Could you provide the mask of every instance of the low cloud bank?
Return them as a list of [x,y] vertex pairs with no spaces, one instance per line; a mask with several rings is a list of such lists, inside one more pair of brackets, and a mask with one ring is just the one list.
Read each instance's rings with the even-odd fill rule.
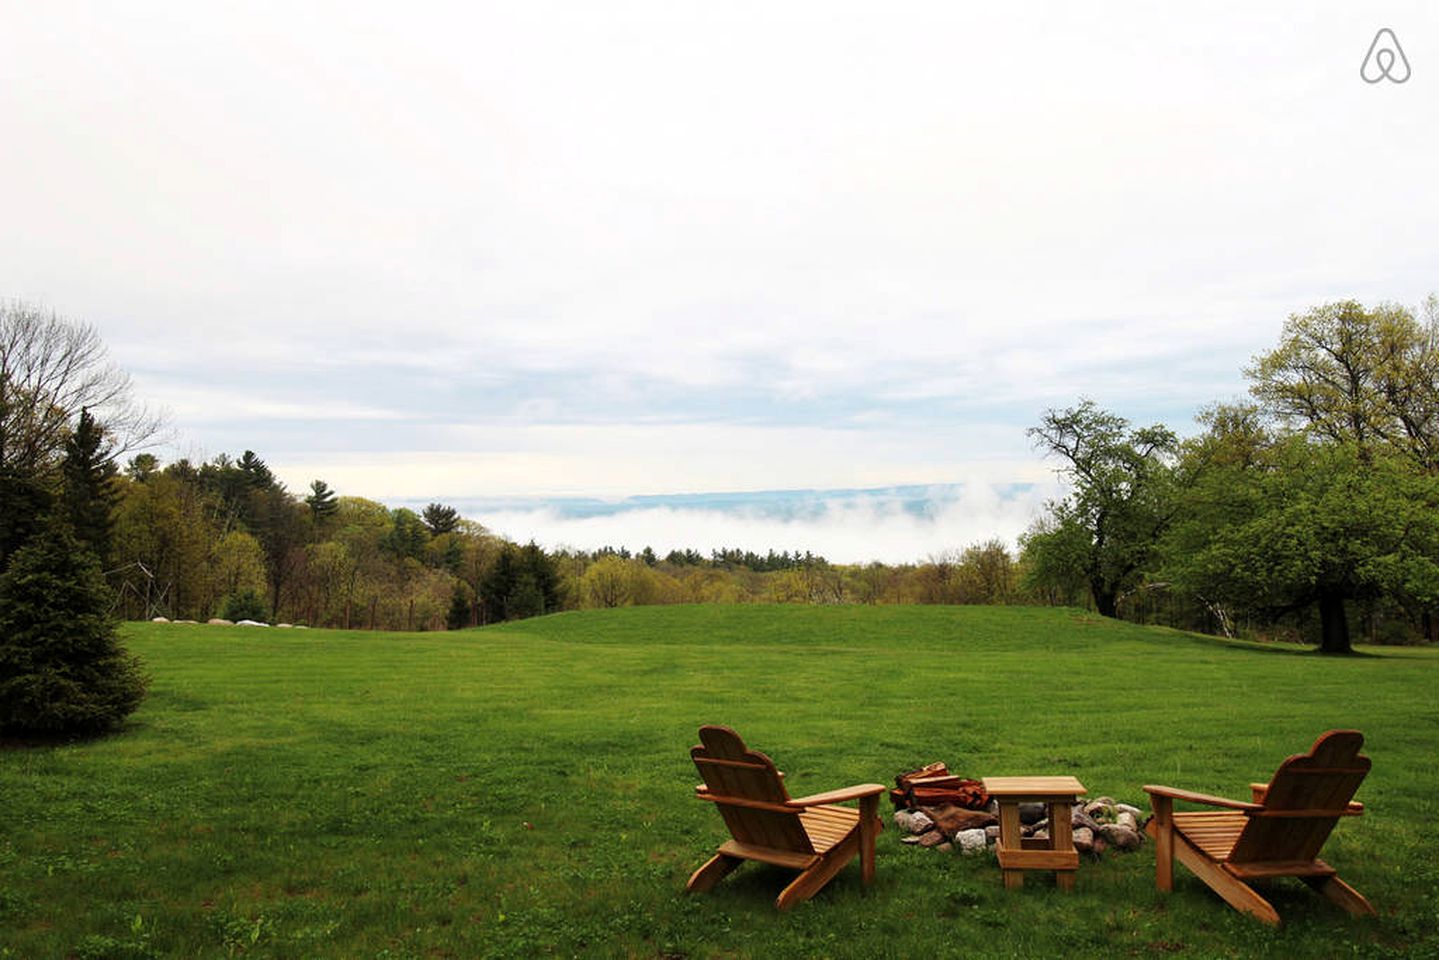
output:
[[932,555],[996,537],[1013,547],[1018,537],[1058,489],[1049,485],[1003,486],[970,484],[938,488],[927,494],[889,492],[867,495],[818,493],[801,498],[781,494],[713,505],[618,505],[609,512],[581,514],[562,504],[503,509],[482,513],[461,509],[498,533],[523,543],[532,539],[547,548],[567,547],[591,550],[605,545],[639,551],[648,545],[661,555],[675,549],[693,548],[707,554],[712,549],[730,547],[757,551],[810,551],[838,563],[860,563],[875,560],[893,564],[920,561]]

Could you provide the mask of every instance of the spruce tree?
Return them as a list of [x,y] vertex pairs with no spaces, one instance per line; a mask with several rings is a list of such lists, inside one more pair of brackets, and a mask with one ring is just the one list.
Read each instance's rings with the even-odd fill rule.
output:
[[76,538],[98,558],[102,565],[108,562],[111,549],[112,516],[115,503],[115,480],[117,468],[105,442],[103,429],[86,408],[81,411],[79,421],[66,442],[62,472],[63,480],[61,508]]
[[97,559],[59,522],[52,522],[14,555],[0,580],[0,730],[22,734],[91,734],[113,728],[138,707],[148,685],[137,659],[122,649],[110,611],[111,594],[104,581]]
[[458,512],[452,507],[433,501],[422,510],[422,520],[433,536],[438,536],[452,532],[458,527],[460,519]]

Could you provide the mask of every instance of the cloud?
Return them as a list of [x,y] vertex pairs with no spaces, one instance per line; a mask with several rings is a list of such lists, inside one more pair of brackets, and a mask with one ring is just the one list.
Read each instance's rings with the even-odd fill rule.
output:
[[671,550],[696,549],[706,554],[713,549],[734,547],[764,553],[768,551],[812,552],[837,563],[910,563],[996,537],[1014,548],[1018,537],[1058,489],[1051,484],[1018,490],[989,484],[938,487],[928,498],[887,494],[836,496],[820,492],[797,506],[756,498],[756,502],[720,508],[656,506],[627,509],[595,516],[576,516],[559,507],[487,511],[476,518],[493,530],[522,543],[532,539],[548,548],[567,547],[591,550],[604,546],[625,547],[636,553],[649,545],[662,556]]

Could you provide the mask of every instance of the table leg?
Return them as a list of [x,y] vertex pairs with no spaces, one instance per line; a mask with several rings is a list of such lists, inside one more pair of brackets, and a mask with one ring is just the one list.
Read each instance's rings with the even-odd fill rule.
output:
[[[1022,849],[1022,835],[1019,808],[1018,803],[1000,800],[1000,845],[1004,850],[1017,851]],[[1024,878],[1023,870],[1018,869],[1002,869],[1004,885],[1006,889],[1016,889],[1023,886]]]
[[[1072,819],[1072,811],[1070,801],[1050,803],[1050,824],[1051,849],[1057,851],[1073,850]],[[1059,888],[1066,890],[1073,890],[1075,870],[1058,870],[1056,874],[1056,883]]]

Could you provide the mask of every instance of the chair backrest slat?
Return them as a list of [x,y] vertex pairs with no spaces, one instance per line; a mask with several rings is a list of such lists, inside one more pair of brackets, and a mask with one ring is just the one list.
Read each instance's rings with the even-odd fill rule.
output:
[[1265,810],[1314,810],[1314,816],[1278,817],[1251,817],[1232,849],[1229,860],[1234,863],[1250,863],[1281,860],[1308,861],[1316,857],[1370,769],[1370,759],[1359,754],[1364,735],[1355,730],[1335,730],[1319,736],[1309,754],[1291,756],[1282,763],[1270,781],[1264,797]]
[[700,728],[701,744],[691,748],[691,756],[734,839],[740,842],[796,852],[813,853],[813,848],[797,811],[766,810],[726,803],[726,797],[783,805],[790,799],[781,777],[771,760],[762,753],[748,749],[736,732],[726,727],[713,725]]

